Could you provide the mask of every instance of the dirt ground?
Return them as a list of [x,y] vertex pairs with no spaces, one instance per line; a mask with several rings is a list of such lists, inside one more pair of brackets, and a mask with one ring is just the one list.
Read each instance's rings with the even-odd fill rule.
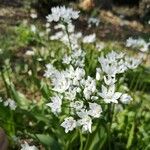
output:
[[[132,37],[136,36],[136,37],[140,36],[148,38],[150,34],[150,29],[148,24],[144,24],[137,20],[137,17],[134,18],[136,9],[134,7],[132,11],[131,8],[125,7],[114,7],[112,13],[112,11],[108,11],[100,10],[99,13],[100,23],[99,27],[95,28],[93,28],[89,30],[87,26],[87,15],[83,15],[80,17],[80,21],[76,23],[77,29],[84,29],[84,34],[95,32],[97,33],[97,37],[101,40],[105,41],[106,40],[117,41],[121,42],[126,40],[128,37],[132,36]],[[7,32],[7,27],[11,26],[11,27],[19,25],[23,20],[28,20],[30,15],[31,10],[30,5],[27,0],[18,1],[20,0],[1,0],[0,5],[0,30],[1,34]],[[129,17],[126,18],[125,15]],[[46,18],[42,19],[43,20]]]

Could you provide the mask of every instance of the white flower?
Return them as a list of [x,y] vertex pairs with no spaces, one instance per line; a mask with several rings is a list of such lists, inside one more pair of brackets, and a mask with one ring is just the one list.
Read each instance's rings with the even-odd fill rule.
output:
[[90,110],[88,112],[89,115],[95,118],[99,118],[102,112],[102,110],[101,106],[96,103],[89,103],[89,106]]
[[65,34],[61,31],[57,32],[56,31],[55,35],[50,36],[50,40],[57,40],[63,37],[64,35]]
[[77,110],[78,110],[82,109],[83,105],[83,101],[77,101],[70,103],[70,106]]
[[114,103],[118,103],[117,99],[119,99],[119,97],[120,97],[122,93],[118,92],[115,92],[115,85],[111,85],[108,89],[103,85],[102,86],[102,93],[99,93],[99,95],[103,98],[106,103],[112,103],[110,102]]
[[71,60],[71,57],[66,55],[65,55],[63,59],[63,62],[62,63],[66,64],[70,64]]
[[103,71],[104,72],[108,75],[113,75],[117,74],[118,66],[117,68],[117,63],[118,62],[114,63],[109,62],[112,60],[110,58],[110,60],[103,57],[100,57],[99,60],[100,63]]
[[129,37],[126,41],[126,47],[131,47],[132,46],[134,48],[141,46],[146,42],[142,39],[134,39],[131,37]]
[[46,28],[49,28],[50,27],[50,23],[47,22],[45,25]]
[[76,119],[75,121],[73,117],[67,117],[69,118],[65,118],[64,122],[60,125],[65,128],[65,133],[69,133],[67,132],[74,130],[72,129],[76,128]]
[[31,13],[30,16],[32,19],[36,19],[37,18],[37,14],[35,13]]
[[116,81],[115,76],[110,76],[109,74],[106,78],[106,76],[104,76],[104,81],[106,85],[113,85]]
[[77,67],[76,69],[72,68],[74,67],[70,65],[68,71],[67,69],[68,75],[68,76],[72,81],[72,85],[77,86],[79,86],[79,82],[83,77],[84,79],[85,74],[85,70],[82,68]]
[[81,127],[82,125],[82,132],[89,131],[91,134],[92,130],[91,127],[92,129],[91,125],[92,127],[92,119],[90,117],[86,117],[86,118],[79,119],[77,122]]
[[37,147],[33,145],[34,146],[28,146],[30,145],[26,142],[23,144],[21,144],[21,150],[38,150],[38,148]]
[[139,51],[145,52],[149,50],[149,47],[150,43],[145,43],[147,42],[143,39],[142,38],[134,39],[131,37],[127,39],[126,42],[126,47],[138,48],[141,50]]
[[94,100],[92,101],[98,100],[98,96],[91,96],[91,100]]
[[60,23],[59,23],[55,25],[54,28],[55,29],[57,29],[55,30],[59,29],[65,30],[65,25],[64,25]]
[[89,29],[92,25],[95,25],[97,28],[98,24],[99,26],[100,20],[97,18],[92,17],[88,19],[88,25]]
[[120,53],[114,52],[116,51],[112,51],[106,55],[106,58],[112,62],[114,62],[118,59],[124,58],[123,57],[125,54],[121,52]]
[[31,25],[31,31],[34,33],[36,33],[37,29],[35,25]]
[[57,114],[61,112],[62,98],[61,96],[56,95],[56,96],[51,98],[51,99],[52,102],[50,103],[45,104],[50,107],[52,112],[56,115]]
[[50,14],[46,17],[48,22],[50,22],[55,21],[53,22],[64,21],[66,23],[70,23],[72,19],[77,19],[79,16],[79,11],[73,11],[73,9],[71,8],[67,8],[64,6],[56,6],[58,7],[53,7],[51,10],[51,14]]
[[127,68],[125,64],[124,63],[123,59],[124,53],[117,53],[113,51],[112,52],[107,54],[106,57],[102,56],[98,59],[101,65],[103,72],[105,72],[107,75],[111,76],[115,76],[117,74],[122,73],[127,70]]
[[103,50],[105,48],[105,44],[102,42],[98,43],[96,43],[96,49],[99,51]]
[[84,110],[79,111],[81,112],[77,112],[78,115],[81,119],[78,120],[77,123],[78,126],[82,126],[82,132],[89,131],[91,134],[92,130],[91,127],[92,129],[92,119],[88,116],[88,112]]
[[67,26],[68,31],[69,33],[73,33],[75,28],[75,26],[71,23],[70,22]]
[[56,72],[54,77],[52,79],[52,85],[54,86],[53,90],[60,93],[64,93],[69,87],[71,83],[71,81],[68,77],[67,79],[67,72],[63,71],[65,72]]
[[141,63],[141,59],[137,59],[132,57],[125,57],[125,64],[129,69],[133,69],[137,68],[137,66]]
[[75,77],[77,80],[81,80],[85,75],[85,70],[81,68],[77,67],[74,73]]
[[35,54],[35,52],[31,50],[27,50],[29,51],[26,51],[25,55],[30,56],[36,55]]
[[15,110],[17,106],[14,100],[13,100],[9,98],[10,99],[8,99],[4,102],[4,106],[9,106],[11,110]]
[[90,99],[90,97],[96,90],[96,83],[94,79],[92,79],[89,75],[88,77],[83,83],[84,87],[83,94],[84,92],[84,96],[86,99]]
[[96,41],[96,34],[95,33],[84,37],[83,39],[83,43],[92,43]]
[[98,82],[101,78],[102,71],[101,68],[96,68],[96,80],[98,80]]
[[68,100],[72,101],[76,98],[76,94],[77,92],[76,88],[72,89],[74,88],[68,88],[70,89],[66,92],[65,93],[65,98]]
[[123,94],[120,98],[120,100],[123,104],[127,104],[132,100],[131,96],[127,94]]
[[52,64],[47,64],[46,67],[45,74],[44,72],[44,77],[47,77],[48,78],[52,76],[56,71],[56,70]]

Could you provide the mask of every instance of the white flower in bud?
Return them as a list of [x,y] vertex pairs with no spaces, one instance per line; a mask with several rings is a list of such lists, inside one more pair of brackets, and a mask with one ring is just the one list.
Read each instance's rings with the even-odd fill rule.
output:
[[120,98],[120,100],[123,104],[127,104],[132,100],[131,96],[127,94],[123,94]]
[[102,71],[101,68],[96,68],[96,79],[98,82],[101,78]]

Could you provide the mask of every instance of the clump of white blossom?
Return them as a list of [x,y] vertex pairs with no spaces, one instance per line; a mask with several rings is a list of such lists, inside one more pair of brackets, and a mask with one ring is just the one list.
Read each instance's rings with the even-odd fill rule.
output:
[[34,146],[30,146],[26,141],[24,144],[21,144],[21,150],[38,150],[38,148],[37,147],[33,145]]
[[53,94],[50,98],[50,102],[45,105],[50,108],[52,113],[57,117],[60,115],[64,117],[64,121],[59,125],[64,128],[66,133],[67,133],[77,128],[81,128],[83,132],[92,132],[92,126],[95,119],[100,119],[103,114],[103,106],[112,103],[116,104],[120,103],[127,104],[132,100],[131,96],[127,93],[119,90],[116,85],[119,81],[117,74],[122,74],[126,71],[130,69],[134,69],[140,64],[141,60],[134,58],[126,56],[125,53],[112,51],[105,55],[103,55],[97,58],[98,63],[95,69],[95,74],[91,77],[86,70],[86,53],[80,45],[80,40],[84,43],[92,43],[96,41],[96,35],[92,34],[88,36],[83,37],[79,33],[75,33],[74,27],[71,22],[71,19],[75,19],[78,18],[78,12],[72,12],[74,10],[63,7],[52,8],[52,13],[47,18],[49,23],[53,21],[58,22],[59,20],[67,22],[67,25],[64,25],[63,22],[59,24],[54,27],[56,29],[62,29],[49,38],[52,40],[58,40],[63,42],[71,48],[71,52],[63,55],[62,62],[63,69],[58,68],[53,64],[47,64],[44,76],[49,79],[51,83],[51,87]]
[[0,102],[1,104],[2,102],[5,107],[9,107],[11,110],[15,110],[17,106],[15,101],[9,98],[7,100],[3,100],[0,96]]
[[[67,66],[65,70],[59,70],[51,64],[46,65],[47,68],[44,75],[45,77],[50,78],[54,95],[50,98],[50,102],[46,105],[51,108],[52,113],[53,113],[57,116],[61,114],[64,107],[66,111],[66,117],[62,123],[61,126],[65,128],[65,132],[67,133],[72,130],[76,128],[81,127],[83,132],[85,131],[92,132],[92,124],[94,119],[101,117],[103,111],[102,110],[101,103],[118,103],[120,102],[126,104],[130,102],[132,98],[127,93],[123,93],[116,90],[116,86],[115,84],[117,81],[116,75],[123,73],[127,70],[136,68],[140,62],[135,59],[130,59],[122,53],[117,53],[113,51],[109,53],[104,57],[104,56],[99,57],[98,59],[100,63],[97,67],[95,71],[95,77],[92,77],[86,74],[85,65],[85,55],[87,54],[81,55],[77,55],[82,53],[82,49],[76,50],[71,52],[70,57],[65,55],[61,63],[65,63]],[[75,60],[79,60],[82,64],[76,62]],[[103,74],[103,76],[100,75]],[[64,60],[65,57],[65,62]]]
[[95,34],[91,34],[84,37],[82,41],[84,42],[82,43],[92,43],[96,41],[96,34],[94,33]]
[[145,40],[141,38],[135,39],[131,37],[127,39],[126,42],[126,47],[129,47],[136,48],[143,52],[147,52],[149,50],[150,42],[146,42]]
[[51,10],[51,14],[50,14],[46,17],[48,22],[52,22],[53,21],[55,22],[62,21],[66,23],[70,23],[72,19],[77,19],[79,16],[79,11],[75,11],[71,8],[67,8],[64,6],[56,6],[58,7],[53,7]]
[[[58,40],[69,46],[71,46],[74,50],[74,48],[78,48],[79,47],[78,43],[80,38],[81,40],[82,36],[82,33],[80,32],[75,32],[75,28],[73,24],[71,23],[66,24],[68,25],[60,24],[60,23],[55,26],[54,27],[55,30],[59,30],[57,31],[52,35],[50,35],[50,40]],[[66,33],[66,29],[67,27],[67,31]],[[68,37],[69,35],[69,39]]]

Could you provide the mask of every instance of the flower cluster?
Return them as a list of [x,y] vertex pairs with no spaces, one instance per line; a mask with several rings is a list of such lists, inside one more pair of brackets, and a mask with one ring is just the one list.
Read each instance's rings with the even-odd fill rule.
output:
[[[75,50],[69,56],[65,56],[61,62],[66,63],[67,67],[65,70],[58,71],[52,64],[48,64],[44,76],[51,79],[52,89],[54,91],[54,95],[50,98],[51,102],[47,104],[51,109],[52,113],[53,113],[57,116],[64,112],[66,117],[62,123],[61,126],[65,128],[65,132],[67,133],[72,130],[76,128],[81,127],[83,132],[85,131],[92,132],[92,120],[101,117],[102,112],[102,108],[101,104],[108,103],[118,103],[119,101],[125,104],[129,103],[132,98],[126,93],[117,92],[115,86],[116,81],[117,83],[116,75],[124,72],[128,69],[132,69],[138,66],[140,62],[132,58],[132,61],[122,53],[117,53],[113,51],[109,53],[104,57],[104,56],[99,57],[98,59],[100,63],[96,69],[96,74],[94,78],[88,75],[87,74],[84,68],[85,64],[85,54],[86,53],[82,54],[82,50]],[[78,62],[82,62],[82,66],[80,63],[76,63],[76,59],[80,61]],[[102,84],[101,88],[98,87]],[[65,112],[63,110],[65,107]]]
[[37,147],[33,145],[34,146],[28,146],[30,145],[26,142],[23,144],[21,144],[21,150],[38,150],[38,148]]
[[[78,11],[74,11],[70,8],[66,8],[63,6],[61,7],[56,7],[52,8],[52,12],[51,14],[47,16],[47,20],[46,27],[49,32],[50,28],[50,22],[55,21],[53,22],[58,22],[58,24],[54,26],[54,30],[56,30],[56,32],[54,34],[50,35],[50,40],[58,40],[62,42],[67,45],[73,49],[78,48],[80,48],[80,45],[77,43],[82,40],[79,39],[83,39],[82,42],[85,43],[92,43],[96,41],[96,34],[91,34],[84,37],[83,37],[81,32],[75,32],[75,27],[72,23],[71,20],[73,19],[77,19],[79,17],[79,13]],[[99,24],[98,19],[91,18],[90,23],[93,23],[97,25]]]
[[[82,38],[82,33],[80,32],[76,32],[74,31],[75,29],[74,25],[71,23],[66,24],[68,25],[61,24],[57,24],[54,28],[55,30],[59,30],[58,31],[54,33],[54,34],[50,36],[50,40],[58,40],[62,42],[66,45],[70,46],[74,49],[79,47],[78,42],[80,41],[78,40]],[[66,30],[67,27],[67,32]],[[69,35],[69,39],[68,37]]]
[[6,100],[4,101],[0,96],[0,102],[3,103],[3,104],[6,108],[8,106],[11,110],[15,110],[17,106],[15,101],[9,98]]
[[60,6],[62,7],[56,6],[58,7],[53,7],[51,10],[51,14],[50,14],[46,17],[48,22],[53,22],[53,21],[55,22],[62,21],[66,23],[70,23],[72,19],[77,19],[79,16],[79,11],[75,11],[71,8],[67,8],[64,6]]
[[136,59],[131,57],[123,56],[126,54],[122,53],[117,53],[113,51],[112,52],[107,54],[106,57],[103,56],[99,58],[99,62],[100,62],[103,74],[104,75],[103,78],[105,85],[102,85],[102,92],[98,94],[104,99],[105,103],[109,103],[113,102],[114,103],[118,103],[118,99],[120,98],[120,101],[125,104],[130,102],[129,101],[132,99],[128,94],[125,93],[125,94],[119,92],[115,92],[115,82],[117,82],[116,78],[116,74],[124,73],[126,70],[130,69],[134,69],[139,65],[141,61],[140,59]]
[[[131,96],[126,93],[118,90],[116,84],[119,79],[117,79],[117,74],[121,74],[130,69],[134,69],[140,64],[141,60],[130,57],[128,57],[123,53],[118,53],[113,51],[104,56],[97,57],[99,63],[93,71],[95,75],[90,76],[86,70],[86,61],[85,63],[86,52],[81,49],[80,42],[81,41],[84,43],[92,43],[96,41],[96,34],[93,34],[83,37],[81,33],[75,33],[75,28],[72,24],[70,20],[78,17],[78,12],[73,13],[73,9],[67,9],[63,7],[52,8],[52,14],[47,17],[48,22],[61,20],[61,22],[53,28],[59,31],[50,37],[51,40],[57,40],[61,41],[66,44],[70,48],[71,52],[65,55],[62,59],[62,66],[63,70],[58,69],[52,64],[46,64],[46,70],[44,74],[45,77],[50,79],[53,93],[52,97],[50,97],[50,102],[45,105],[48,107],[50,107],[51,111],[54,115],[58,117],[59,115],[65,117],[61,125],[65,130],[66,133],[75,129],[76,128],[82,128],[82,132],[92,132],[92,125],[94,120],[101,117],[103,110],[103,106],[112,103],[119,103],[128,104],[132,100]],[[68,24],[64,24],[65,21]]]
[[149,50],[150,42],[147,43],[144,39],[140,38],[136,39],[134,39],[131,37],[127,39],[126,43],[126,47],[139,48],[139,50],[143,52],[147,52]]

